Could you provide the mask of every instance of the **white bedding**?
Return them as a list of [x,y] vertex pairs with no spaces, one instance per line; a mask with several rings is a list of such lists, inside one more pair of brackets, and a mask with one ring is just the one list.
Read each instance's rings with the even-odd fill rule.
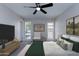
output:
[[58,45],[57,46],[56,42],[52,42],[54,41],[50,42],[45,42],[43,43],[44,51],[46,56],[67,56],[72,55],[76,55],[79,54],[72,51],[68,51],[63,49]]
[[[49,42],[43,42],[43,44],[45,56],[70,56],[68,55],[72,56],[76,55],[74,56],[79,55],[79,53],[78,53],[71,51],[67,51],[63,49],[58,45],[57,46],[56,42],[51,41]],[[31,45],[30,43],[30,45],[26,45],[22,50],[17,56],[24,56],[27,51]]]

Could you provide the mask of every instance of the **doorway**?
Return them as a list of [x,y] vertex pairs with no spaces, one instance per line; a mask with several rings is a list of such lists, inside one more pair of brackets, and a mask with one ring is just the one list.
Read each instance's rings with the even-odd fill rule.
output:
[[53,22],[49,22],[48,24],[47,22],[47,36],[48,40],[54,40],[54,23]]
[[29,20],[28,22],[25,22],[25,40],[27,41],[31,41],[32,37],[32,33],[31,35],[32,31],[32,28],[31,30],[32,26],[32,24]]

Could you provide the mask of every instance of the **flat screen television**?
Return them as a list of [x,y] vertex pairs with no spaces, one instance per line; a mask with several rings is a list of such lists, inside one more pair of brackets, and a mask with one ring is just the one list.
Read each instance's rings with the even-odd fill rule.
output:
[[[5,44],[5,43],[12,41],[14,38],[15,37],[15,26],[12,25],[0,24],[0,45],[3,45],[3,43]],[[4,41],[4,42],[3,42]]]

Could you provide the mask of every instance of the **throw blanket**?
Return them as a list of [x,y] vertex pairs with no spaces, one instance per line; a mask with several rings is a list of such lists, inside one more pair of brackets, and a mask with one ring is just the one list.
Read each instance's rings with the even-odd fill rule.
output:
[[41,41],[33,41],[32,45],[30,47],[26,53],[25,56],[45,56],[43,46],[43,42]]

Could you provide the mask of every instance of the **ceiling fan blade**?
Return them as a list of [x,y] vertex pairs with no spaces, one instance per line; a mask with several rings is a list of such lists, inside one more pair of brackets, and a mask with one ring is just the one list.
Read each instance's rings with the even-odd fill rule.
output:
[[29,6],[24,6],[24,8],[35,8],[37,7]]
[[36,14],[37,10],[36,10],[32,13],[35,14]]
[[40,6],[40,3],[35,3],[37,8],[38,7]]
[[39,10],[45,14],[47,14],[47,12],[45,10],[41,9]]
[[50,3],[45,5],[39,6],[42,8],[50,7],[53,6],[53,3]]

